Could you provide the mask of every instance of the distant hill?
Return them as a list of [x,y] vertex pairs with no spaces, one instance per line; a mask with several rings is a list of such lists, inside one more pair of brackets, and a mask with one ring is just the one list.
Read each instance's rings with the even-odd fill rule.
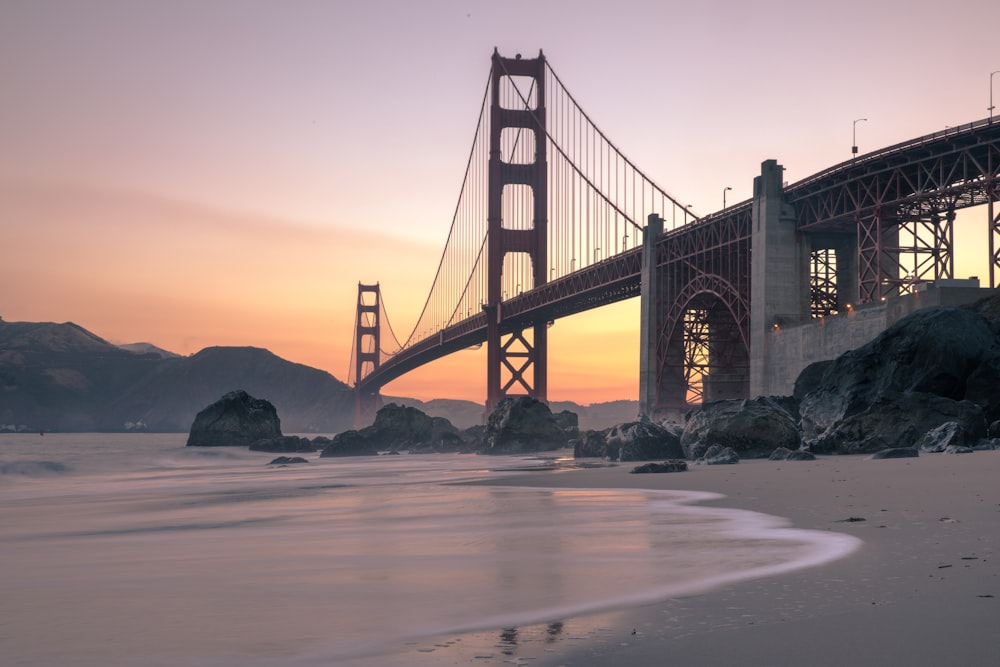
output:
[[212,347],[186,358],[146,344],[126,348],[116,346],[75,324],[0,322],[0,428],[81,432],[114,432],[140,429],[157,432],[187,432],[197,412],[233,389],[243,389],[252,395],[269,400],[276,406],[285,433],[335,433],[353,426],[354,391],[328,373],[283,359],[264,349],[245,347]]
[[[186,358],[144,342],[117,346],[73,323],[6,322],[0,319],[0,431],[14,429],[77,432],[120,432],[138,430],[157,432],[188,432],[196,414],[231,390],[242,389],[275,405],[285,433],[311,433],[330,434],[353,428],[354,390],[324,371],[284,360],[265,349],[249,347],[210,347]],[[639,409],[636,401],[617,401],[583,406],[570,402],[552,402],[552,411],[570,410],[579,416],[580,429],[599,429],[635,419]],[[484,404],[466,400],[438,399],[429,401],[385,396],[384,400],[418,408],[430,415],[444,417],[461,429],[482,423]]]
[[[601,430],[617,424],[636,420],[639,412],[639,405],[637,401],[619,400],[610,402],[596,403],[585,406],[570,401],[552,401],[549,406],[553,413],[567,410],[578,415],[580,430]],[[439,399],[424,402],[416,399],[393,397],[383,397],[383,403],[394,402],[403,405],[417,408],[430,415],[446,418],[459,428],[465,428],[482,423],[484,408],[483,404],[465,400]]]

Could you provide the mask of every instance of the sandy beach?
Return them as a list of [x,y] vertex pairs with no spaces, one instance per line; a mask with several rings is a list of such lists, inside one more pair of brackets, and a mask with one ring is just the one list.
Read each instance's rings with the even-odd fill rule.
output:
[[859,456],[822,458],[813,462],[744,461],[735,465],[693,466],[685,473],[630,475],[633,465],[538,472],[497,480],[496,484],[574,488],[637,488],[711,491],[725,496],[709,503],[785,517],[792,527],[846,533],[863,540],[859,549],[833,563],[722,587],[705,593],[592,616],[564,620],[555,625],[482,632],[415,643],[407,649],[399,665],[517,665],[590,667],[620,665],[732,665],[755,666],[827,665],[1000,666],[1000,513],[1000,451],[956,455],[923,455],[917,459],[873,460]]

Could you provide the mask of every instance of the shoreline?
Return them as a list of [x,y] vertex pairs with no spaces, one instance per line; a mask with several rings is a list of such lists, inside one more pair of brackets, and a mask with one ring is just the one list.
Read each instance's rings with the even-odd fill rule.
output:
[[723,495],[702,505],[748,510],[788,519],[792,528],[844,533],[861,539],[861,546],[845,557],[824,564],[722,586],[706,592],[563,621],[545,626],[468,633],[412,643],[398,657],[400,665],[530,664],[536,667],[630,665],[869,665],[902,664],[930,667],[945,664],[1000,665],[1000,646],[993,636],[1000,625],[1000,451],[986,451],[960,455],[926,454],[914,459],[872,460],[865,456],[830,456],[811,461],[745,460],[736,465],[692,466],[686,473],[629,474],[635,464],[524,473],[482,482],[488,485],[569,488],[630,488],[709,492]]

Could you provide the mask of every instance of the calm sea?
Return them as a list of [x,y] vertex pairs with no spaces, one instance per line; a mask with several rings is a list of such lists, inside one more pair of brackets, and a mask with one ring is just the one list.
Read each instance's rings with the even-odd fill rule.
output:
[[[310,453],[309,463],[278,468],[267,464],[275,455],[230,448],[185,448],[186,435],[4,434],[0,436],[0,665],[91,667],[171,666],[380,665],[434,636],[564,621],[585,614],[698,591],[724,583],[814,564],[841,556],[854,548],[854,539],[832,533],[788,530],[783,521],[755,513],[693,505],[708,494],[627,490],[549,489],[461,484],[537,469],[539,475],[573,475],[572,471],[550,471],[552,460],[464,455],[436,455],[322,459]],[[476,664],[493,664],[486,654]]]

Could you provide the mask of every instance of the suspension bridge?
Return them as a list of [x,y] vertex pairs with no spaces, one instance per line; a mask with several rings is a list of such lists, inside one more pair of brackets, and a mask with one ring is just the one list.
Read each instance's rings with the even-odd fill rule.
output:
[[[503,397],[523,394],[547,400],[547,328],[555,319],[641,296],[639,404],[647,415],[674,413],[702,400],[744,397],[779,391],[767,369],[779,359],[777,335],[784,329],[817,323],[954,279],[954,222],[957,209],[986,205],[990,288],[1000,279],[1000,120],[991,118],[957,126],[852,159],[790,185],[782,182],[783,168],[773,160],[763,161],[752,199],[699,218],[628,159],[582,109],[543,56],[504,58],[495,51],[460,194],[430,292],[412,331],[401,340],[389,324],[378,285],[359,284],[350,377],[354,379],[360,423],[372,418],[381,386],[426,363],[471,346],[487,344],[486,408],[489,413]],[[803,364],[824,351],[799,351]]]

